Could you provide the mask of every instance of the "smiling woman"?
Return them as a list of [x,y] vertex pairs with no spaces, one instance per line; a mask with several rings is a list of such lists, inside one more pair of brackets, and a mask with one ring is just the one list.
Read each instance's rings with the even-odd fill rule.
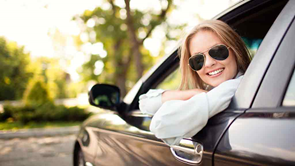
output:
[[[195,69],[197,73],[201,80],[211,86],[216,87],[221,83],[229,79],[234,78],[238,71],[237,68],[237,64],[233,53],[228,46],[224,45],[220,39],[213,32],[207,31],[202,31],[195,35],[195,36],[190,43],[190,55],[191,53],[190,61],[196,61],[195,58],[202,59],[200,63],[199,68]],[[189,63],[193,68],[192,63]],[[194,47],[198,45],[200,47]],[[207,49],[209,51],[203,51]]]
[[[182,76],[182,81],[180,86],[180,90],[174,90],[166,91],[161,89],[157,90],[151,90],[147,93],[140,96],[139,101],[140,110],[144,113],[153,115],[150,127],[150,130],[159,138],[164,140],[164,142],[170,145],[175,145],[179,144],[180,140],[185,137],[191,137],[200,131],[206,124],[209,118],[227,108],[242,78],[242,76],[250,62],[250,58],[248,50],[242,40],[235,31],[230,28],[226,23],[218,20],[205,21],[197,26],[189,33],[185,39],[181,49],[180,64],[180,68]],[[181,109],[186,108],[185,114]]]
[[[244,73],[246,69],[250,62],[250,56],[245,44],[242,40],[240,36],[230,27],[226,24],[221,21],[213,20],[205,21],[194,28],[191,33],[189,33],[182,47],[181,58],[180,67],[181,65],[182,78],[181,89],[189,89],[189,87],[193,87],[197,88],[204,89],[209,85],[215,87],[226,80],[231,79],[239,72]],[[189,63],[189,59],[201,53],[204,55],[204,60],[207,60],[202,64],[200,69],[196,72],[188,68],[187,65]],[[225,69],[219,77],[214,77],[214,79],[210,79],[209,72],[219,69]],[[218,47],[221,49],[215,49],[216,51],[209,48],[217,48],[216,45],[222,45],[226,46],[226,50],[224,47]],[[224,65],[228,66],[226,69]]]

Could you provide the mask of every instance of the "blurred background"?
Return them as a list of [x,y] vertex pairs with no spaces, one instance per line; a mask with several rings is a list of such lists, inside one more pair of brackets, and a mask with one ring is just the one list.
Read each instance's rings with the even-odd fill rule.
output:
[[79,124],[95,110],[89,107],[87,91],[96,83],[103,83],[116,84],[120,89],[123,98],[140,77],[144,74],[158,61],[175,47],[180,39],[194,26],[203,20],[211,18],[239,0],[151,0],[147,1],[131,0],[25,0],[0,0],[0,130],[15,130],[24,128],[70,126]]

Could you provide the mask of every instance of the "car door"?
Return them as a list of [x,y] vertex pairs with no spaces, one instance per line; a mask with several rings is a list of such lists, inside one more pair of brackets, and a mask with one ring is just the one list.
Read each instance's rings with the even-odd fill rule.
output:
[[[87,127],[96,137],[96,144],[97,146],[94,165],[108,165],[108,163],[119,165],[184,165],[188,164],[209,165],[213,165],[213,155],[217,145],[221,145],[219,140],[226,135],[225,131],[236,118],[243,114],[246,109],[251,107],[240,107],[234,104],[227,110],[211,118],[206,126],[197,134],[191,138],[187,138],[182,140],[180,145],[171,147],[167,146],[160,140],[155,137],[149,130],[149,124],[152,117],[140,113],[138,106],[138,99],[139,95],[145,93],[152,88],[156,88],[169,79],[168,77],[177,69],[179,61],[176,50],[162,60],[161,65],[155,67],[144,77],[139,81],[132,91],[125,97],[126,107],[123,111],[102,113],[100,118],[105,120],[97,128],[97,124]],[[254,32],[253,28],[245,29],[243,25],[256,25],[259,23],[253,21],[252,17],[256,17],[263,18],[263,14],[268,13],[269,18],[275,19],[285,5],[287,1],[251,1],[249,2],[242,2],[236,6],[236,8],[226,12],[216,18],[223,20],[239,30],[246,37],[252,38],[257,36],[260,38],[265,35],[272,23],[266,27],[257,28]],[[223,144],[226,148],[231,143],[224,140]],[[269,64],[265,63],[260,67],[266,69]],[[255,98],[249,93],[249,101]],[[270,12],[275,14],[269,14]]]
[[[262,46],[262,49],[269,44],[268,41],[272,42],[273,50],[269,52],[267,57],[264,53],[257,53],[257,60],[253,61],[249,68],[250,70],[254,70],[258,64],[261,71],[266,71],[275,51],[289,26],[291,18],[287,19],[285,15],[293,14],[293,11],[290,4],[286,5],[287,1],[283,2],[284,1],[269,1],[261,4],[254,2],[242,6],[218,19],[221,19],[229,23],[242,33],[244,38],[247,37],[248,41],[251,38],[256,38],[263,39],[264,35],[268,33],[263,42],[265,46]],[[226,137],[225,131],[237,117],[243,114],[248,107],[241,107],[232,102],[232,105],[226,110],[211,118],[203,129],[193,137],[185,140],[186,142],[190,141],[197,149],[196,151],[200,150],[201,154],[197,153],[201,159],[200,165],[211,165],[213,160],[213,154],[215,151],[218,144],[222,147],[225,148],[229,147],[229,142],[225,141],[219,144],[222,136]],[[189,152],[182,152],[187,148],[175,147],[171,147],[172,152],[178,160],[185,162],[189,162],[192,164],[196,163],[197,155],[193,160],[189,160],[190,156]],[[247,26],[254,27],[258,24],[265,24],[272,28],[269,32],[266,27],[261,28],[256,27],[255,29],[246,30],[242,27]],[[253,100],[255,96],[247,95],[243,95],[242,101],[245,97]],[[247,77],[246,74],[242,82],[247,82]],[[239,87],[239,91],[244,91],[244,86]],[[260,63],[260,56],[262,57],[265,63]],[[271,35],[275,32],[277,36],[276,38]],[[283,19],[286,23],[284,24],[279,20]],[[282,27],[280,31],[278,31],[278,25]],[[267,15],[268,20],[263,21]],[[241,12],[247,9],[247,12]],[[238,15],[235,13],[244,13]],[[272,41],[268,39],[272,37]],[[252,75],[248,75],[248,77]]]
[[[248,109],[236,119],[225,133],[219,143],[214,156],[214,165],[295,165],[295,141],[293,137],[295,132],[295,94],[295,77],[294,73],[295,55],[295,49],[294,44],[295,40],[295,25],[294,21],[295,11],[295,4],[293,0],[286,5],[285,9],[278,18],[265,40],[257,54],[261,58],[254,59],[258,66],[254,66],[252,71],[247,71],[247,75],[252,73],[255,68],[257,72],[259,62],[265,61],[264,56],[271,56],[269,67],[261,73],[261,78],[259,85],[254,82],[250,83],[247,86],[257,87],[254,100],[250,100],[244,99],[242,95],[236,94],[236,106],[246,106],[250,104],[250,109]],[[254,79],[245,75],[245,79]],[[242,104],[242,100],[251,102]],[[272,48],[276,42],[277,47]]]

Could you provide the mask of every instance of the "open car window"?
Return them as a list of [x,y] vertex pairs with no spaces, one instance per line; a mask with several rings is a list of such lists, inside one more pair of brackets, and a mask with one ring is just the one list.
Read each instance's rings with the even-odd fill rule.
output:
[[174,71],[160,83],[157,87],[157,89],[172,90],[178,89],[179,86],[181,81],[181,74],[179,70],[179,68],[178,68]]
[[[233,10],[229,13],[226,14],[221,17],[217,17],[215,18],[226,22],[239,34],[245,43],[251,54],[252,58],[255,58],[255,55],[259,48],[261,43],[271,27],[274,22],[288,1],[286,0],[281,0],[279,1],[267,1],[261,5],[254,7],[248,10],[242,12]],[[144,88],[139,93],[146,93],[150,89],[163,89],[167,90],[178,89],[181,80],[181,76],[179,70],[179,57],[174,55],[175,57],[172,59],[177,59],[178,63],[173,64],[174,66],[169,65],[165,64],[160,70],[161,71],[152,78],[147,80],[144,84]],[[133,105],[129,108],[138,109],[138,97],[133,101]],[[241,6],[236,10],[241,10],[242,6]],[[138,93],[137,97],[140,95]],[[177,50],[173,53],[177,52]]]
[[[250,53],[251,58],[254,57],[268,31],[277,17],[288,1],[286,0],[279,1],[271,1],[267,3],[272,3],[272,5],[267,5],[258,7],[243,14],[227,22],[241,37],[248,49]],[[161,82],[155,86],[158,89],[162,89],[169,90],[176,89],[179,87],[181,79],[179,68],[171,73]]]

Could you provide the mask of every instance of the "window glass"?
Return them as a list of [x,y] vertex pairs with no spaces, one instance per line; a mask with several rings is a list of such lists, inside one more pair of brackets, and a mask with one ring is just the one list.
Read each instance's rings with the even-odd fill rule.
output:
[[179,86],[181,81],[181,75],[178,67],[175,71],[174,71],[167,77],[156,87],[157,89],[172,90],[178,89]]
[[252,58],[253,58],[259,47],[262,41],[262,39],[255,39],[244,37],[242,37],[242,39],[247,47],[249,51]]
[[283,103],[282,105],[285,106],[295,106],[295,74],[293,71],[293,74],[287,90],[284,98]]

